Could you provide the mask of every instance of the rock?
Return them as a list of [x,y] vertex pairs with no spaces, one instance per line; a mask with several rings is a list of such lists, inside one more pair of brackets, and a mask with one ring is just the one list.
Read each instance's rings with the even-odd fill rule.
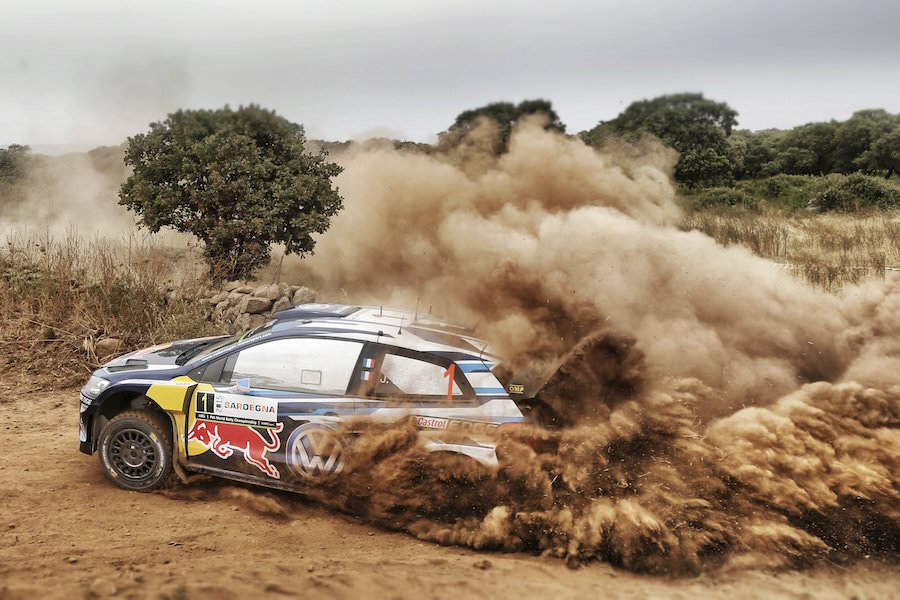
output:
[[271,307],[272,303],[269,299],[252,296],[246,296],[239,306],[240,313],[255,314],[265,312]]
[[224,292],[231,292],[235,290],[244,285],[244,283],[239,281],[228,281],[223,287]]
[[110,356],[118,351],[121,344],[121,340],[114,338],[104,338],[97,341],[94,348],[96,356],[99,358]]
[[283,291],[278,284],[271,284],[267,289],[266,298],[273,301],[278,299],[283,295]]
[[239,293],[235,292],[231,292],[228,297],[229,306],[238,306],[242,302],[246,295]]
[[232,331],[236,332],[244,331],[250,329],[250,315],[245,313],[246,314],[240,314],[234,321],[232,327]]
[[227,300],[220,302],[215,305],[214,310],[214,314],[220,316],[224,314],[226,310],[230,307],[229,302]]
[[272,308],[272,312],[276,313],[282,310],[284,310],[292,306],[291,304],[291,300],[285,297],[282,297],[275,302]]
[[476,561],[473,565],[474,567],[479,569],[486,570],[491,568],[492,564],[489,560],[485,559],[480,561]]
[[232,293],[245,294],[251,294],[255,291],[252,287],[245,285],[243,285],[233,290]]
[[293,285],[289,285],[288,288],[288,293],[287,295],[292,298],[295,293],[302,286]]
[[292,300],[292,304],[295,306],[301,304],[316,302],[317,296],[316,292],[302,285],[294,294]]
[[268,285],[261,285],[253,291],[251,295],[254,297],[261,297],[263,298],[267,296],[268,289]]
[[269,320],[266,316],[258,314],[254,314],[250,316],[248,325],[251,329],[259,326],[265,323]]
[[240,314],[240,306],[232,306],[225,312],[224,317],[225,319],[234,321],[232,320],[236,319]]
[[217,305],[222,302],[227,300],[229,296],[229,292],[221,292],[214,295],[209,299],[210,304]]

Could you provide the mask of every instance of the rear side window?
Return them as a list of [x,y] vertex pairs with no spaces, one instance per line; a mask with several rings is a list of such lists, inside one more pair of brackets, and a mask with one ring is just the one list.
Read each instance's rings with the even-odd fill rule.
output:
[[294,338],[269,341],[240,351],[237,355],[228,379],[232,384],[242,379],[250,379],[250,388],[295,390],[328,394],[345,394],[362,348],[362,343],[342,340],[307,338]]
[[376,379],[372,395],[389,397],[416,396],[428,396],[450,398],[459,397],[463,395],[455,380],[455,368],[448,369],[440,365],[401,355],[388,353],[383,356],[380,367],[380,373],[376,373]]

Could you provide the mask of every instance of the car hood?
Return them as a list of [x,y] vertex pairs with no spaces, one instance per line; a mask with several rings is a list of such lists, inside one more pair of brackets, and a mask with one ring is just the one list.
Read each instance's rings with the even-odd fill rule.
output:
[[123,355],[103,365],[104,369],[111,373],[132,370],[140,370],[166,368],[172,368],[178,366],[177,359],[183,354],[223,339],[228,336],[214,336],[184,340],[180,340],[168,343],[156,345]]

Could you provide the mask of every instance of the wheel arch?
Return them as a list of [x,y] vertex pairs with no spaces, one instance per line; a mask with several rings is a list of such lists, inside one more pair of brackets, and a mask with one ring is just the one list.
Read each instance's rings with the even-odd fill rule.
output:
[[125,411],[132,410],[145,410],[164,415],[174,429],[174,421],[171,415],[146,395],[147,389],[134,387],[117,390],[105,397],[97,412],[92,433],[92,448],[96,448],[99,437],[111,419]]

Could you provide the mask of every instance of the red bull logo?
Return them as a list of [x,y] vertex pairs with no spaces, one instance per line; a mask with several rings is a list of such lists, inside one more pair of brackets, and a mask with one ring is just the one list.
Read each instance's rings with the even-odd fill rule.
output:
[[219,457],[225,459],[233,455],[234,451],[242,452],[246,461],[271,477],[280,480],[280,474],[276,467],[269,462],[265,454],[279,450],[280,441],[277,434],[283,429],[283,423],[278,423],[274,427],[266,428],[266,436],[257,429],[251,426],[203,420],[196,420],[189,433],[188,439],[198,442],[211,450]]

